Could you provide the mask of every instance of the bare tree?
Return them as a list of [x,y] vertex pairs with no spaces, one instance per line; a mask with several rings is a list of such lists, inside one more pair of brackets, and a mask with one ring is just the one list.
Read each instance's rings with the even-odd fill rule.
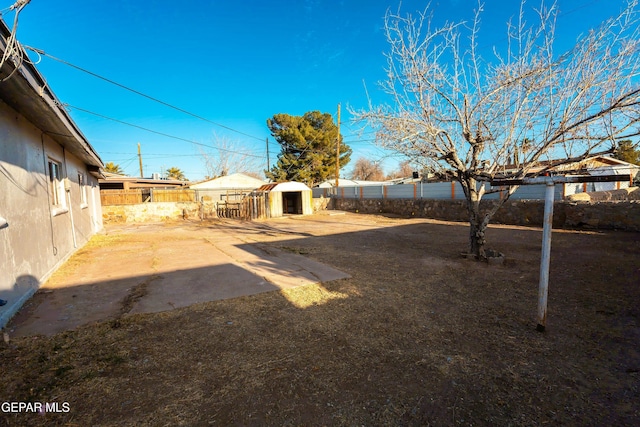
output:
[[351,178],[355,180],[382,181],[385,177],[381,166],[378,163],[362,157],[355,162],[354,168],[351,174]]
[[201,147],[198,148],[206,169],[208,178],[213,178],[239,172],[256,177],[264,176],[261,172],[263,156],[240,149],[239,144],[226,137],[222,137],[215,134],[213,144],[216,148],[212,150],[207,151]]
[[398,168],[387,176],[388,179],[407,178],[411,178],[415,169],[411,164],[410,160],[406,160],[399,163]]
[[[620,14],[583,35],[570,50],[559,54],[554,51],[558,10],[556,3],[533,11],[537,17],[532,24],[526,23],[524,0],[517,19],[507,25],[505,47],[494,49],[489,61],[479,53],[479,31],[483,4],[479,4],[471,23],[454,23],[435,28],[427,11],[416,17],[388,12],[385,18],[386,35],[390,48],[388,55],[388,80],[381,85],[393,100],[390,104],[352,112],[357,118],[376,129],[378,143],[429,165],[436,171],[449,171],[464,188],[470,225],[469,253],[485,258],[485,230],[493,215],[518,187],[510,187],[501,202],[491,207],[480,206],[481,199],[488,190],[486,183],[496,177],[521,178],[534,172],[543,160],[558,159],[564,163],[584,159],[598,150],[613,150],[616,139],[638,135],[640,91],[638,77],[640,55],[639,48],[638,0],[630,0]],[[544,174],[546,169],[536,170],[535,174]],[[512,169],[504,168],[511,162]]]

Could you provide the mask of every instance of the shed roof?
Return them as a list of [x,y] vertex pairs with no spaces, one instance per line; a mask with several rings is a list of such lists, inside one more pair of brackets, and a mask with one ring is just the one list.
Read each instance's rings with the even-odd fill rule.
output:
[[257,191],[282,192],[312,191],[307,185],[299,182],[282,182],[280,183],[272,183],[264,185],[258,188]]

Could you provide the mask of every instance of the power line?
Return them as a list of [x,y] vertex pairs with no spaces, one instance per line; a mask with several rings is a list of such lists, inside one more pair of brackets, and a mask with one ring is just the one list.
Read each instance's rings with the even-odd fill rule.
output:
[[194,113],[188,111],[136,90],[110,79],[61,59],[47,53],[43,50],[28,46],[22,46],[26,49],[28,49],[40,55],[45,56],[66,65],[114,85],[160,104],[198,119],[220,127],[239,134],[262,141],[263,141],[263,138],[257,137],[232,128],[210,120]]
[[201,146],[231,153],[240,154],[244,155],[248,157],[254,157],[262,159],[264,156],[226,149],[205,144],[184,138],[172,135],[157,131],[110,117],[97,113],[78,107],[68,104],[63,104],[63,107],[71,108],[80,111],[105,119],[136,128],[152,133],[174,139],[179,140]]

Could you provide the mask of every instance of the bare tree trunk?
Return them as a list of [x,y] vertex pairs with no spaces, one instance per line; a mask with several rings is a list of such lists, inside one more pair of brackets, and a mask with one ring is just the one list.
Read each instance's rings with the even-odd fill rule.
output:
[[468,207],[469,211],[469,248],[468,253],[475,256],[478,259],[486,259],[485,250],[485,231],[487,227],[486,222],[482,219],[477,206],[473,206],[469,203]]
[[481,211],[480,203],[485,192],[483,185],[478,188],[478,181],[472,177],[468,176],[458,179],[464,189],[467,205],[466,205],[469,217],[469,239],[468,254],[473,256],[479,260],[486,260],[487,257],[485,245],[486,243],[485,234],[491,220],[495,214],[509,199],[512,194],[517,190],[518,186],[512,186],[505,190],[499,200],[497,200],[485,209]]
[[485,233],[488,223],[488,219],[480,211],[480,202],[482,194],[478,191],[476,179],[468,175],[466,176],[459,176],[459,181],[463,188],[466,198],[467,205],[466,205],[469,217],[469,239],[468,254],[474,256],[478,259],[485,259]]

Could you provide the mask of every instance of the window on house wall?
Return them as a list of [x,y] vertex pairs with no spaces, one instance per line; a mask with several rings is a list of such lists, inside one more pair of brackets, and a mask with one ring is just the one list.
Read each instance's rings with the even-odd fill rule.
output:
[[61,163],[56,161],[50,158],[48,161],[49,187],[50,195],[52,207],[63,208],[64,206],[64,195],[62,186],[62,182]]
[[84,174],[80,172],[78,172],[78,181],[80,193],[80,203],[81,207],[85,208],[88,206],[87,201],[86,179]]

